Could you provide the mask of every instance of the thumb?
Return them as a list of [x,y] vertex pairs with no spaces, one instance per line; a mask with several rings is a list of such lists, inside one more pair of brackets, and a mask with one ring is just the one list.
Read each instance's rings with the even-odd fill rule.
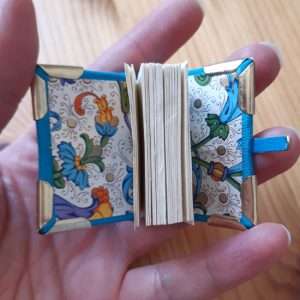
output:
[[35,15],[33,5],[31,0],[0,0],[0,64],[1,68],[0,77],[0,130],[2,130],[14,113],[20,100],[24,95],[28,88],[33,78],[38,52],[38,40]]

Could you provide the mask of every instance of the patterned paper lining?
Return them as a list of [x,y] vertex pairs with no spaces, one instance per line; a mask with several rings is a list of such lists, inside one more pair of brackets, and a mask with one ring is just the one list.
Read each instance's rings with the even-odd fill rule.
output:
[[54,213],[59,220],[82,217],[92,220],[114,216],[124,215],[127,211],[132,211],[132,144],[128,112],[123,110],[121,99],[123,84],[116,81],[50,79],[48,83],[48,90],[51,130],[52,152],[54,163]]
[[242,128],[241,112],[238,105],[238,84],[233,76],[229,74],[225,75],[211,76],[203,74],[199,76],[189,76],[189,89],[191,136],[192,140],[193,174],[194,204],[196,214],[204,215],[205,214],[210,215],[214,214],[232,216],[239,219],[241,216],[241,202],[240,185],[242,181],[242,152],[241,148]]

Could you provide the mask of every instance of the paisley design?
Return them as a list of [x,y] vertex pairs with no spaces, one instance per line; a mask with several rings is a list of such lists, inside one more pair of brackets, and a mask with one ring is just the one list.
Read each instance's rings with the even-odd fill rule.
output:
[[54,195],[54,202],[56,217],[60,219],[67,219],[80,217],[83,218],[97,219],[100,218],[111,217],[113,213],[113,208],[110,202],[109,196],[109,192],[104,186],[100,186],[92,189],[91,194],[92,204],[86,207],[80,207],[73,204],[69,202],[65,199],[57,195]]
[[93,201],[91,205],[87,207],[84,207],[84,208],[76,206],[60,196],[55,194],[54,196],[54,200],[55,214],[57,218],[62,220],[80,217],[85,218],[90,218],[92,215],[94,210],[97,206],[98,205],[98,201],[97,199],[93,199]]

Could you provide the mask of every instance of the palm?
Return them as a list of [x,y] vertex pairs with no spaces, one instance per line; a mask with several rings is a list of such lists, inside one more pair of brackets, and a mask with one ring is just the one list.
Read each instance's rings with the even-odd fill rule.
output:
[[[108,225],[94,229],[63,233],[45,237],[37,234],[34,214],[36,210],[37,149],[34,130],[30,129],[29,133],[19,139],[0,152],[0,170],[2,174],[0,184],[0,219],[2,223],[0,228],[0,293],[3,299],[51,299],[114,299],[118,297],[132,299],[199,299],[207,299],[226,289],[253,276],[265,266],[277,259],[287,246],[287,236],[282,227],[274,224],[262,225],[219,244],[202,253],[196,253],[187,258],[146,267],[129,270],[129,266],[135,259],[174,234],[178,227],[140,229],[134,232],[131,222]],[[93,68],[110,69],[119,69],[124,61],[140,64],[140,60],[164,60],[186,41],[198,27],[203,16],[201,10],[194,0],[178,1],[165,1],[164,8],[158,10],[118,44],[105,53],[95,64]],[[0,99],[7,101],[6,110],[1,112],[0,127],[4,126],[11,116],[17,104],[29,86],[36,62],[37,50],[36,27],[31,0],[20,1],[4,1],[1,10],[0,55],[1,64],[8,72],[0,76],[0,94]],[[262,91],[277,75],[279,68],[278,58],[270,47],[263,45],[253,45],[236,52],[232,57],[251,56],[256,60],[256,75],[258,92]],[[283,171],[293,164],[299,153],[299,140],[294,132],[283,128],[275,129],[279,133],[287,134],[293,139],[289,152],[264,157],[257,157],[258,166],[257,171],[259,180],[263,181]],[[174,35],[180,25],[175,20],[185,19],[189,16],[184,32],[179,33],[177,40],[171,43],[165,37]],[[148,49],[144,36],[150,37],[148,43],[160,43],[161,53],[154,53]],[[234,264],[236,256],[239,252],[239,261],[246,261],[240,268],[233,270],[228,275],[228,265]],[[132,46],[142,39],[144,48],[136,50]],[[186,288],[178,290],[179,282],[186,281]],[[20,61],[18,54],[21,50],[26,58]],[[267,166],[272,172],[268,173],[260,172]],[[266,65],[272,65],[272,70],[266,71]],[[271,134],[274,129],[262,133],[266,135]],[[223,263],[218,265],[221,255]],[[169,30],[160,31],[162,27]]]
[[[35,221],[32,215],[35,210],[36,189],[32,188],[36,185],[36,160],[32,161],[32,153],[36,147],[34,138],[27,138],[12,145],[1,153],[2,168],[3,180],[3,193],[1,203],[7,205],[0,210],[6,214],[2,216],[3,224],[1,234],[1,249],[0,253],[2,274],[1,286],[6,288],[7,299],[11,299],[13,293],[20,291],[22,298],[32,299],[34,293],[46,288],[49,299],[58,299],[57,295],[64,293],[69,299],[82,299],[82,295],[99,295],[99,291],[106,291],[108,299],[113,299],[116,294],[128,262],[126,258],[127,252],[121,243],[116,243],[116,236],[119,230],[117,225],[108,226],[97,232],[92,230],[54,235],[45,238],[37,234]],[[88,284],[91,278],[97,278],[97,284]],[[109,287],[108,282],[115,282]],[[69,287],[63,291],[62,286]],[[42,269],[45,273],[41,276]],[[86,290],[80,287],[85,286]],[[81,276],[86,273],[86,277]]]

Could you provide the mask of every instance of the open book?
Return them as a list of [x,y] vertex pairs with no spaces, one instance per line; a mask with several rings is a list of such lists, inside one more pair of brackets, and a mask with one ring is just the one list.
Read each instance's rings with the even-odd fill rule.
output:
[[43,234],[64,230],[89,227],[106,223],[133,220],[136,227],[143,223],[147,226],[202,221],[217,225],[241,229],[251,228],[256,218],[256,186],[253,154],[286,150],[288,146],[288,137],[253,138],[254,90],[254,62],[248,58],[189,70],[186,63],[169,65],[152,64],[142,64],[137,74],[131,65],[125,65],[125,73],[94,72],[75,67],[38,65],[32,89],[34,117],[37,125],[37,137],[39,148],[39,163],[38,222],[39,232]]
[[141,203],[144,199],[145,225],[160,225],[194,221],[192,189],[192,168],[191,151],[187,81],[187,64],[166,65],[156,64],[142,64],[137,79],[135,71],[132,66],[125,65],[126,79],[131,111],[131,122],[133,149],[133,186],[134,204],[133,208],[135,224],[139,226]]

